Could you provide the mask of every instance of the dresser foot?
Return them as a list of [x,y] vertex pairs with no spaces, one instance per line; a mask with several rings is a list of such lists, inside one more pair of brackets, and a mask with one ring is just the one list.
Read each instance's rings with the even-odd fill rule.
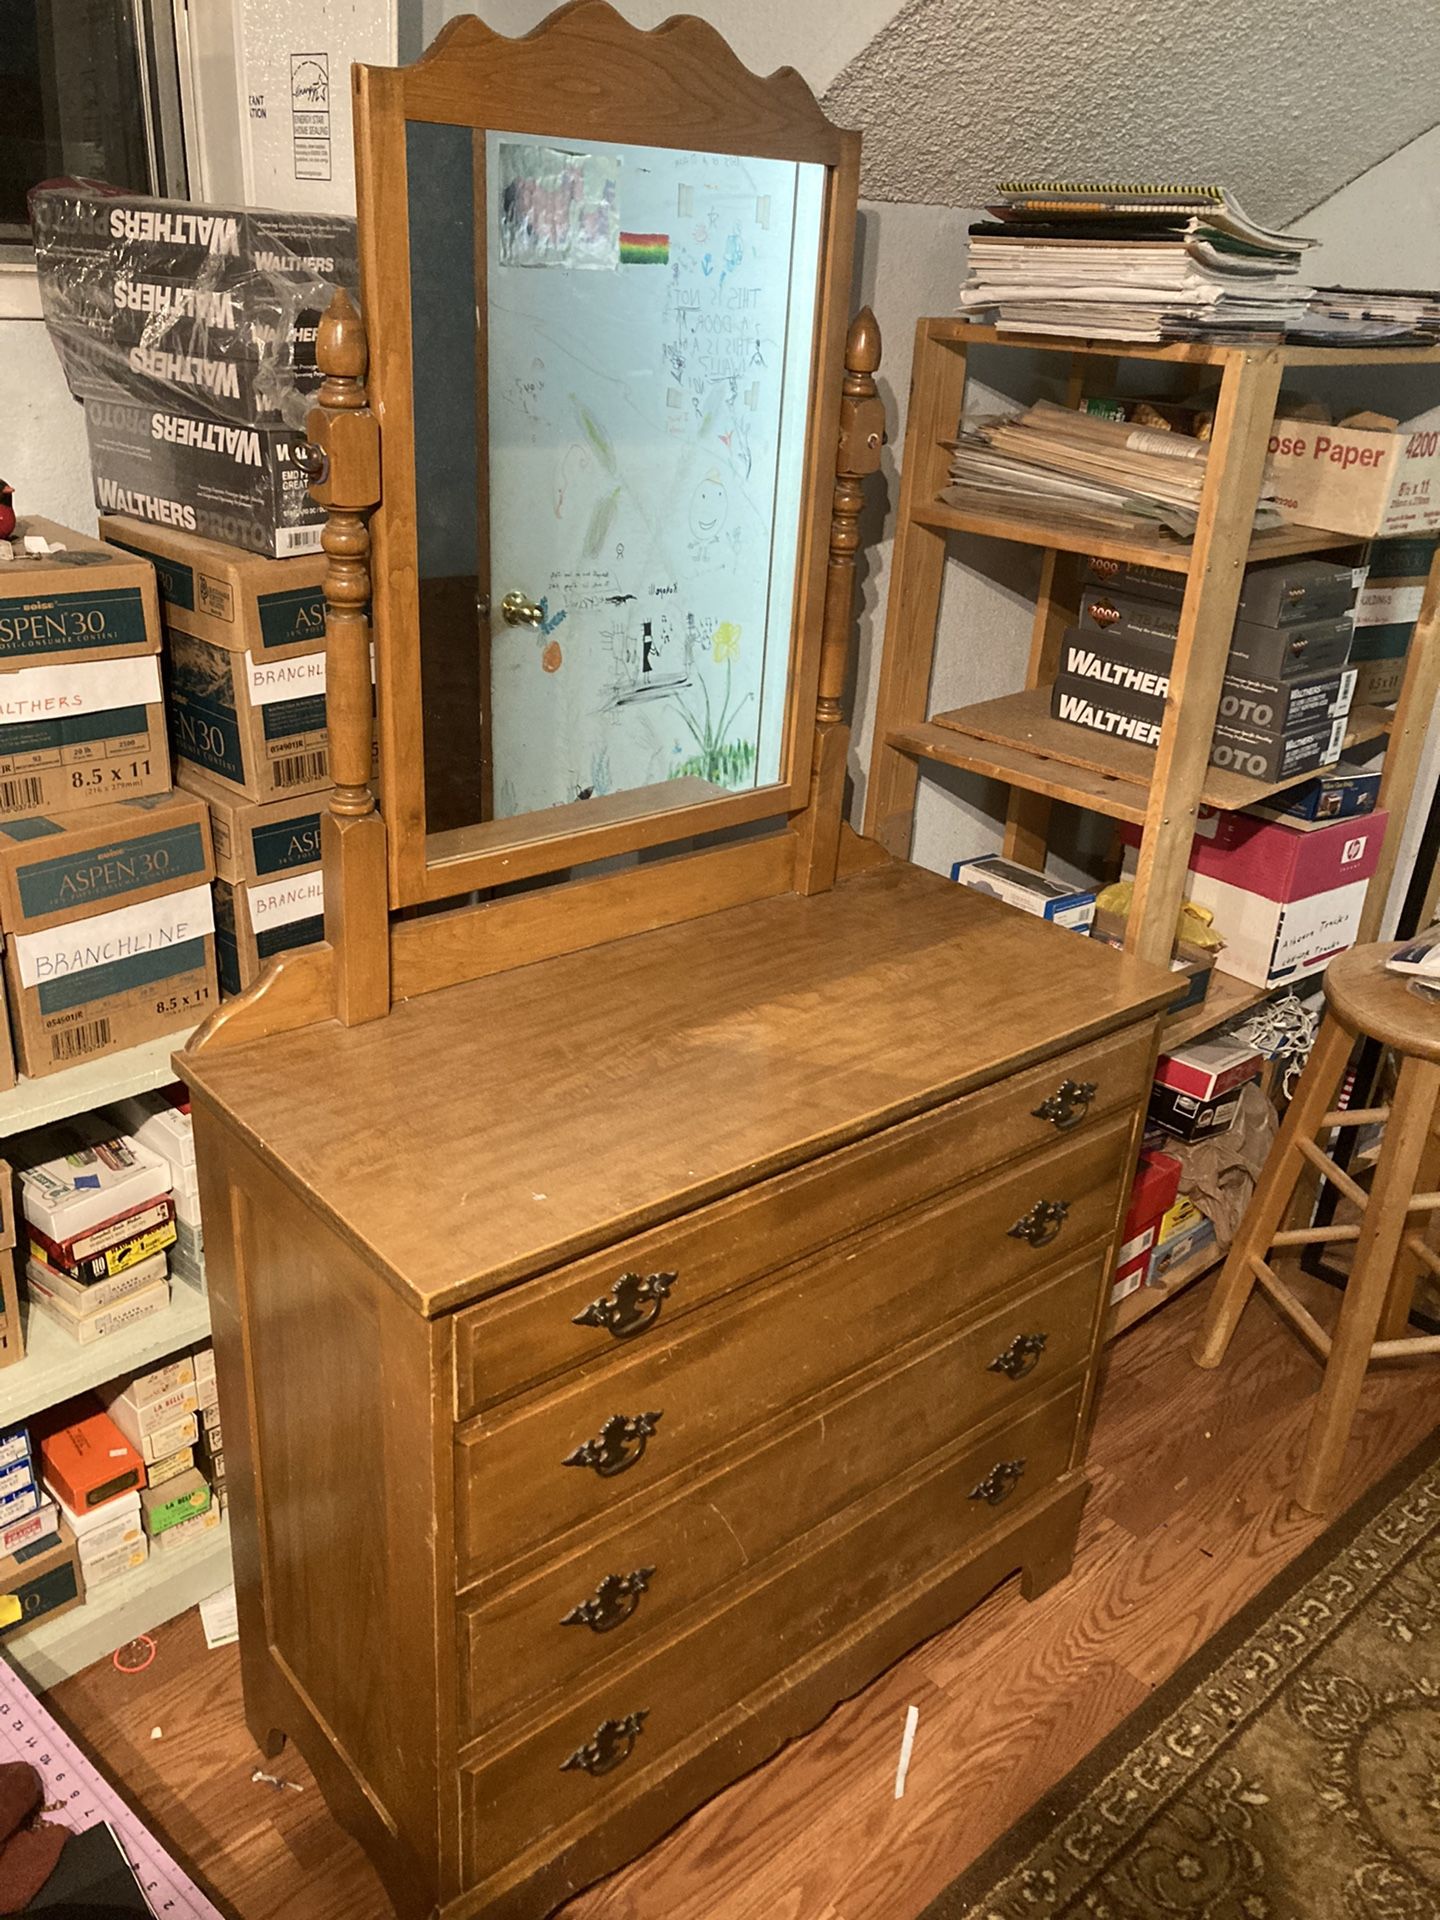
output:
[[1074,1562],[1074,1544],[1072,1540],[1063,1547],[1027,1562],[1020,1572],[1020,1588],[1023,1599],[1032,1603],[1069,1575]]
[[273,1760],[281,1754],[287,1743],[287,1735],[279,1729],[266,1726],[262,1723],[247,1722],[253,1739],[262,1756],[266,1759]]

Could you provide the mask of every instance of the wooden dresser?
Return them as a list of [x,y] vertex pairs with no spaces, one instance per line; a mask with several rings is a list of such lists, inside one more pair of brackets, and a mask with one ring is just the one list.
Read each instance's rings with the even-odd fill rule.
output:
[[339,1814],[363,1837],[402,1916],[531,1920],[623,1861],[1017,1570],[1030,1598],[1068,1570],[1086,1486],[1081,1461],[1114,1244],[1169,982],[1161,974],[912,868],[892,863],[855,873],[824,894],[759,901],[411,1000],[369,1025],[322,1024],[190,1058],[219,1373],[229,1447],[247,1711],[258,1738],[294,1735]]

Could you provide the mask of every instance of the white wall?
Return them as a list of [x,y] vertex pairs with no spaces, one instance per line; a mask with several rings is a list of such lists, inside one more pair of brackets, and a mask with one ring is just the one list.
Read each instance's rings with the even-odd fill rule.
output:
[[12,485],[19,516],[39,515],[92,535],[96,524],[82,410],[70,395],[42,320],[34,319],[0,319],[0,475]]

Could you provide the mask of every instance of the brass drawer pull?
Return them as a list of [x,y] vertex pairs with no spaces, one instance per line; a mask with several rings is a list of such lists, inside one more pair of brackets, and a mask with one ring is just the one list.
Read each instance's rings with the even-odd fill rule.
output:
[[1024,1240],[1031,1246],[1037,1248],[1048,1245],[1056,1239],[1068,1215],[1069,1203],[1062,1200],[1041,1200],[1033,1204],[1007,1231],[1007,1236]]
[[973,1500],[982,1500],[990,1506],[997,1506],[1011,1495],[1022,1477],[1027,1462],[1023,1459],[998,1462],[971,1492],[968,1497]]
[[1037,1365],[1048,1343],[1048,1335],[1041,1333],[1017,1334],[1008,1347],[988,1364],[988,1371],[1004,1374],[1013,1381],[1028,1375]]
[[561,1625],[583,1625],[598,1633],[605,1633],[624,1623],[634,1613],[656,1570],[653,1566],[642,1566],[625,1575],[607,1574],[599,1583],[593,1595],[570,1610],[561,1620]]
[[617,1339],[628,1339],[644,1332],[655,1323],[678,1276],[675,1272],[659,1272],[644,1276],[629,1270],[620,1276],[611,1295],[597,1298],[572,1319],[576,1326],[602,1327]]
[[1067,1076],[1053,1092],[1032,1111],[1032,1116],[1052,1124],[1060,1131],[1068,1131],[1082,1123],[1098,1090],[1097,1083],[1093,1081],[1078,1082]]
[[606,1421],[598,1434],[565,1457],[563,1465],[593,1468],[600,1477],[611,1477],[628,1469],[643,1457],[648,1442],[662,1416],[661,1410],[630,1416],[615,1414]]
[[608,1719],[598,1728],[593,1739],[576,1749],[561,1765],[560,1771],[584,1771],[594,1778],[609,1773],[629,1758],[642,1731],[649,1710],[638,1710],[620,1720]]

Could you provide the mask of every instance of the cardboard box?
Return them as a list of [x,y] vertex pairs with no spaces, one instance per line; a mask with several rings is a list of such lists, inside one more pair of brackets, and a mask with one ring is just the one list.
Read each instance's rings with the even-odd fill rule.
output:
[[[1223,1038],[1201,1038],[1158,1058],[1155,1077],[1157,1083],[1202,1100],[1211,1100],[1259,1075],[1264,1065],[1263,1056],[1250,1046]],[[1178,1177],[1163,1206],[1156,1210],[1162,1213],[1173,1203],[1179,1184]]]
[[182,1446],[147,1466],[147,1482],[152,1487],[157,1487],[193,1469],[196,1464],[196,1445],[192,1443]]
[[152,1540],[195,1515],[204,1513],[210,1505],[211,1493],[209,1484],[197,1470],[192,1470],[156,1488],[144,1488],[141,1492],[141,1506],[146,1532]]
[[319,552],[325,514],[309,495],[310,480],[296,456],[307,443],[303,432],[286,427],[235,425],[209,417],[105,399],[88,399],[84,406],[96,501],[99,511],[191,532],[256,553],[281,558]]
[[28,1429],[23,1423],[6,1429],[0,1429],[0,1468],[6,1468],[30,1459],[31,1453]]
[[217,1531],[220,1525],[222,1508],[215,1503],[219,1496],[212,1492],[211,1503],[204,1511],[196,1513],[154,1537],[151,1545],[164,1555],[182,1552],[204,1540],[209,1535]]
[[48,1410],[34,1422],[44,1483],[71,1509],[77,1512],[94,1509],[143,1485],[144,1465],[140,1457],[92,1395],[88,1395]]
[[[1246,567],[1237,604],[1237,620],[1275,627],[1339,617],[1352,607],[1364,573],[1347,562],[1293,557]],[[1186,574],[1138,563],[1094,557],[1087,560],[1083,577],[1105,588],[1158,601],[1179,610],[1187,584]]]
[[52,1545],[42,1541],[0,1561],[0,1592],[18,1599],[22,1612],[19,1621],[0,1629],[0,1641],[19,1636],[42,1619],[55,1617],[83,1603],[85,1588],[75,1540],[63,1527],[58,1541]]
[[1272,427],[1267,474],[1284,521],[1368,537],[1418,534],[1440,528],[1440,411],[1431,411],[1395,429],[1325,425],[1277,417]]
[[1342,668],[1350,661],[1354,631],[1352,614],[1283,627],[1265,626],[1249,622],[1237,622],[1233,630],[1226,672],[1241,677],[1283,682],[1314,673]]
[[159,660],[151,653],[124,653],[85,663],[72,660],[0,673],[0,819],[24,819],[40,813],[70,814],[116,801],[169,792],[170,770]]
[[102,1389],[101,1397],[116,1424],[141,1454],[148,1467],[181,1449],[191,1447],[196,1443],[199,1433],[198,1413],[193,1409],[173,1414],[162,1421],[153,1421],[148,1413],[137,1412],[133,1404],[121,1398],[108,1398]]
[[1112,685],[1101,691],[1093,681],[1060,674],[1051,685],[1051,713],[1056,718],[1092,731],[1153,748],[1158,746],[1163,714],[1163,695],[1157,704],[1154,698]]
[[[137,1448],[142,1440],[165,1431],[176,1422],[198,1412],[198,1388],[193,1380],[179,1382],[165,1390],[151,1394],[142,1375],[139,1380],[113,1382],[99,1390],[101,1401]],[[157,1452],[146,1457],[159,1458],[161,1453]],[[176,1446],[190,1442],[176,1441]]]
[[1242,1089],[1236,1087],[1206,1100],[1157,1082],[1152,1089],[1148,1111],[1149,1122],[1163,1131],[1188,1142],[1193,1142],[1228,1131],[1233,1125],[1238,1113]]
[[[15,529],[16,558],[0,567],[0,672],[159,654],[160,626],[155,574],[141,558],[42,517],[28,516]],[[17,543],[31,533],[64,550],[41,557],[24,554]]]
[[183,1354],[159,1366],[149,1368],[132,1376],[122,1385],[127,1395],[137,1407],[151,1407],[165,1400],[176,1391],[196,1387],[196,1376],[193,1358],[188,1354]]
[[109,1305],[84,1312],[77,1311],[50,1294],[32,1288],[30,1294],[32,1307],[54,1322],[80,1344],[90,1344],[118,1333],[164,1310],[170,1302],[169,1279],[160,1279]]
[[217,1003],[210,880],[213,876],[208,817],[202,804],[186,794],[172,794],[150,801],[126,801],[94,821],[41,819],[0,828],[0,916],[9,930],[5,959],[21,1066],[30,1075],[54,1072],[83,1058],[119,1051],[202,1019]]
[[53,1539],[58,1539],[58,1517],[56,1505],[48,1500],[42,1500],[26,1516],[8,1521],[0,1521],[0,1558],[8,1557],[28,1547],[49,1545]]
[[1087,931],[1094,916],[1095,898],[1093,892],[1075,889],[997,855],[986,855],[954,863],[950,874],[953,881],[994,897],[1029,914],[1074,930]]
[[1393,660],[1372,660],[1359,662],[1355,669],[1357,675],[1355,697],[1357,704],[1383,706],[1392,705],[1398,700],[1404,681],[1406,662],[1402,658]]
[[26,1288],[32,1297],[55,1299],[71,1312],[81,1315],[111,1306],[157,1281],[166,1280],[168,1269],[165,1255],[162,1251],[110,1278],[94,1281],[82,1281],[32,1254],[27,1261],[25,1270]]
[[139,1490],[132,1490],[94,1509],[82,1510],[72,1509],[59,1495],[55,1496],[60,1515],[79,1543],[83,1557],[87,1550],[103,1552],[144,1539]]
[[1342,761],[1336,767],[1302,786],[1272,796],[1246,810],[1252,814],[1292,824],[1306,822],[1324,823],[1373,813],[1378,803],[1381,778],[1380,770]]
[[17,1137],[14,1150],[19,1167],[19,1191],[24,1218],[63,1250],[89,1251],[90,1236],[106,1232],[116,1220],[137,1209],[145,1208],[169,1194],[170,1172],[163,1160],[116,1130],[100,1115],[82,1114]]
[[102,515],[102,536],[114,546],[142,556],[155,567],[164,623],[226,648],[252,651],[269,657],[284,648],[323,645],[326,631],[323,585],[327,562],[323,553],[277,560],[170,526],[154,526],[118,515]]
[[1169,691],[1171,648],[1121,628],[1110,631],[1088,630],[1076,627],[1064,630],[1057,672],[1069,682],[1093,687],[1101,697],[1112,691],[1141,696],[1145,717],[1157,720],[1163,716],[1163,705]]
[[166,631],[175,755],[249,798],[262,801],[324,791],[330,785],[325,698],[325,656],[322,650],[270,660],[222,648],[173,628]]
[[0,1470],[0,1500],[33,1485],[33,1477],[30,1462],[26,1460]]
[[1222,686],[1218,714],[1219,726],[1281,735],[1292,734],[1347,717],[1351,709],[1354,683],[1354,670],[1344,667],[1278,681],[1227,671]]
[[1150,1258],[1146,1284],[1154,1286],[1165,1286],[1176,1270],[1185,1265],[1202,1251],[1214,1245],[1216,1237],[1213,1224],[1186,1195],[1181,1194],[1164,1216]]
[[[69,1249],[58,1246],[32,1225],[27,1227],[29,1256],[85,1284],[117,1277],[163,1253],[177,1238],[171,1202],[164,1197],[78,1239]],[[80,1246],[97,1251],[75,1252]]]
[[1320,722],[1294,733],[1278,733],[1237,724],[1217,723],[1210,752],[1210,764],[1262,781],[1277,782],[1289,780],[1338,762],[1345,743],[1348,719],[1338,718],[1332,722]]
[[324,939],[323,874],[317,867],[266,882],[233,887],[218,879],[214,886],[217,964],[222,991],[234,994],[253,984],[274,954],[318,943]]
[[[24,1357],[24,1339],[15,1268],[16,1223],[14,1216],[14,1183],[11,1166],[0,1159],[0,1370]],[[12,1460],[22,1442],[26,1457],[30,1453],[28,1436],[23,1428],[0,1432],[0,1460]]]
[[216,876],[235,887],[317,868],[322,858],[322,819],[328,808],[328,789],[267,801],[257,801],[187,761],[181,761],[177,777],[187,791],[204,800],[209,810]]
[[38,1489],[33,1481],[26,1488],[0,1498],[0,1525],[6,1525],[33,1512],[39,1503]]
[[83,1576],[88,1589],[92,1589],[135,1570],[147,1563],[149,1549],[148,1541],[142,1537],[139,1541],[114,1548],[102,1554],[87,1555],[83,1547],[79,1548]]
[[169,1164],[174,1182],[180,1183],[196,1167],[193,1123],[187,1089],[177,1084],[111,1102],[106,1111],[120,1128]]

